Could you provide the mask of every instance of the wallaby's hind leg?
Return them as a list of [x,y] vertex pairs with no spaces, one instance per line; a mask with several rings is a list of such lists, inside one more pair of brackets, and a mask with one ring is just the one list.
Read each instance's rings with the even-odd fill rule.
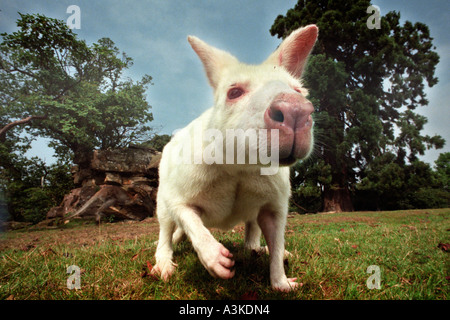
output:
[[[268,246],[261,246],[260,243],[261,234],[261,230],[257,222],[258,221],[250,221],[245,224],[245,249],[255,251],[259,255],[265,254],[269,254],[269,250]],[[284,260],[293,255],[289,251],[285,250],[284,253]]]
[[181,228],[177,227],[174,233],[173,232],[172,241],[173,245],[177,244],[186,240],[187,238],[186,234],[185,233]]
[[287,278],[284,270],[283,257],[285,252],[284,247],[284,232],[286,221],[286,217],[273,211],[262,209],[258,217],[258,223],[267,242],[270,255],[270,275],[272,287],[277,290],[288,292],[298,287],[297,278]]
[[244,245],[246,249],[250,250],[254,250],[259,253],[263,249],[260,242],[261,236],[261,230],[259,226],[258,225],[257,221],[250,221],[245,223],[245,243]]

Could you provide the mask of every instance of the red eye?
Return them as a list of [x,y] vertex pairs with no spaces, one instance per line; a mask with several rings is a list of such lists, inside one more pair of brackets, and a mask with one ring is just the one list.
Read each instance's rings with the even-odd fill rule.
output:
[[238,98],[244,94],[244,90],[242,88],[236,87],[230,89],[227,94],[227,98],[230,100],[233,100]]

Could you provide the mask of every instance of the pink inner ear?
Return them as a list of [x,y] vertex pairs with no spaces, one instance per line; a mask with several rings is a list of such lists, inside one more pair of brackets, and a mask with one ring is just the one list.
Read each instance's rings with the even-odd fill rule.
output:
[[297,31],[290,35],[282,45],[283,46],[279,54],[279,64],[287,69],[290,73],[296,77],[300,77],[306,64],[307,58],[313,47],[317,38],[318,29],[314,24]]

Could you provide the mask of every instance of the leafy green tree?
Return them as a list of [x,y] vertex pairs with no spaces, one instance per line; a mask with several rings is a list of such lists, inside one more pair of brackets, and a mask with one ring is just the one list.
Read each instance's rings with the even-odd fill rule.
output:
[[405,192],[405,196],[400,203],[401,207],[410,209],[415,208],[431,208],[448,207],[449,203],[450,195],[447,191],[443,190],[438,187],[435,172],[433,172],[430,165],[419,160],[416,160],[406,167],[406,174],[407,178]]
[[[438,82],[434,74],[439,58],[434,49],[428,27],[424,24],[407,22],[400,24],[400,12],[389,12],[381,18],[380,29],[369,29],[367,25],[369,0],[319,0],[315,1],[299,0],[297,4],[284,15],[277,16],[270,33],[283,39],[298,27],[313,23],[319,27],[319,37],[304,77],[306,85],[310,90],[310,97],[316,108],[317,147],[315,155],[331,168],[331,183],[323,187],[323,211],[350,211],[354,209],[352,198],[357,183],[366,177],[378,164],[374,161],[388,151],[394,155],[383,174],[390,176],[406,161],[413,162],[429,148],[442,148],[445,142],[440,136],[424,136],[420,133],[427,119],[416,113],[415,109],[428,103],[424,90],[426,83],[430,88]],[[393,131],[397,126],[400,132],[396,137]]]
[[366,170],[364,178],[355,186],[356,200],[355,204],[359,209],[366,210],[390,210],[398,208],[398,200],[405,198],[406,174],[404,166],[395,162],[396,155],[390,152],[386,152],[375,159],[370,166],[370,169]]
[[[382,210],[449,207],[450,203],[450,192],[443,186],[443,182],[449,177],[444,173],[440,173],[437,165],[434,172],[430,165],[420,160],[416,160],[408,164],[396,162],[396,155],[392,153],[388,152],[374,160],[370,167],[366,172],[366,176],[355,186],[356,202],[357,209],[370,210]],[[443,160],[445,166],[445,153],[435,162],[440,164],[439,160]]]
[[160,135],[158,134],[154,134],[154,136],[149,140],[143,143],[142,145],[146,147],[150,147],[153,148],[158,151],[162,152],[163,149],[166,144],[170,141],[171,137],[170,135],[164,134]]
[[291,171],[291,179],[292,189],[291,206],[293,210],[301,213],[322,211],[323,196],[322,196],[324,188],[330,185],[331,181],[331,170],[330,165],[325,164],[323,160],[319,159],[318,161],[311,161],[310,158],[305,163],[299,162],[295,164]]
[[3,195],[6,201],[6,205],[3,210],[7,209],[8,215],[4,211],[1,218],[11,218],[16,221],[26,221],[35,223],[44,219],[49,209],[60,204],[64,196],[69,190],[73,188],[73,182],[70,170],[71,166],[68,162],[64,163],[60,162],[48,166],[40,159],[36,157],[28,159],[22,154],[11,153],[8,160],[14,163],[13,170],[3,168],[0,171],[0,190],[4,190]]
[[153,118],[145,96],[146,87],[151,83],[151,77],[147,75],[137,82],[123,78],[123,71],[132,65],[132,59],[118,49],[110,39],[104,38],[89,46],[68,28],[65,22],[40,15],[21,14],[17,24],[19,30],[10,34],[2,33],[3,40],[0,46],[0,102],[2,106],[0,113],[0,141],[6,141],[7,133],[17,126],[27,124],[26,128],[31,135],[50,138],[57,153],[62,155],[72,152],[76,163],[82,162],[94,148],[104,149],[124,146],[133,141],[140,141],[151,128],[147,125]]
[[[35,14],[21,14],[17,24],[18,30],[9,34],[1,33],[0,54],[0,188],[8,202],[9,213],[15,220],[26,220],[36,222],[43,218],[50,207],[59,204],[63,196],[71,187],[70,166],[72,162],[82,165],[89,160],[93,150],[122,147],[143,141],[151,129],[148,124],[153,118],[145,93],[152,79],[148,74],[138,81],[125,78],[123,72],[132,66],[132,59],[118,49],[110,39],[104,38],[89,46],[67,27],[66,22]],[[48,167],[38,159],[26,159],[23,155],[36,137],[49,138],[59,160],[57,164]]]
[[435,162],[436,174],[437,186],[448,192],[450,192],[450,152],[445,152],[447,153],[441,153],[438,158]]

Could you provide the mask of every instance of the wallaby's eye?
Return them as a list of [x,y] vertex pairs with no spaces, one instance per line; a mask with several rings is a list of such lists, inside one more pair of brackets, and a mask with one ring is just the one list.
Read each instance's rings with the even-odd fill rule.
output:
[[230,100],[233,100],[238,98],[244,94],[244,90],[242,88],[238,87],[234,87],[229,90],[227,94],[227,98]]
[[296,87],[292,88],[297,92],[301,94],[302,94],[302,92],[300,88]]

